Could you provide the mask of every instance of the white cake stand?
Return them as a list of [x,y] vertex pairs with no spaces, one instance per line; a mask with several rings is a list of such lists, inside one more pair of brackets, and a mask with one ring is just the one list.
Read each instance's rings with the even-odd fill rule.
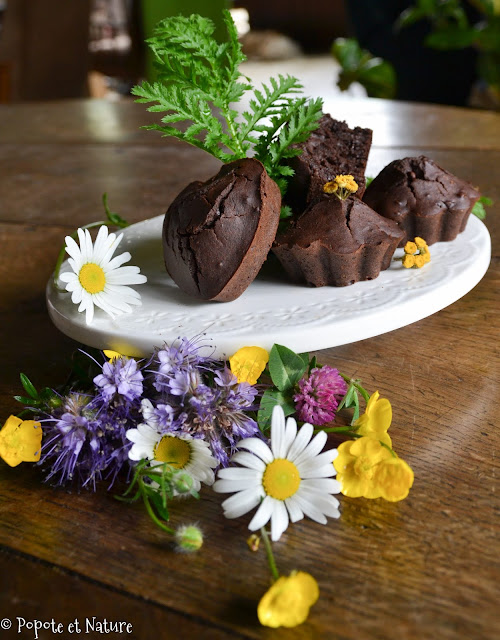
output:
[[[142,297],[143,305],[132,312],[113,319],[97,308],[92,325],[86,326],[85,318],[71,302],[70,294],[57,291],[50,280],[46,291],[49,314],[56,326],[64,333],[83,344],[102,349],[112,349],[131,356],[145,356],[164,343],[171,343],[180,337],[192,338],[202,334],[210,341],[216,356],[227,357],[243,346],[260,346],[269,350],[275,342],[299,352],[318,350],[354,342],[382,334],[415,322],[437,312],[465,295],[481,280],[489,265],[491,246],[488,230],[480,220],[471,215],[464,232],[452,242],[431,245],[432,261],[421,269],[404,269],[400,262],[395,262],[375,280],[357,283],[351,286],[314,288],[294,285],[275,276],[259,276],[239,299],[229,303],[199,302],[181,292],[167,274],[163,264],[161,233],[163,215],[132,225],[124,230],[124,238],[117,251],[128,250],[133,255],[130,264],[138,265],[149,281],[137,287]],[[65,262],[61,271],[69,270]]]

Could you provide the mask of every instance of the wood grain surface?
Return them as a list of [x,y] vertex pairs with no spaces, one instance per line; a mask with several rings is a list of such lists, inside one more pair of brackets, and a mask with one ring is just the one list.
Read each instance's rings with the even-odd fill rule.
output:
[[[221,497],[206,489],[200,501],[181,501],[172,506],[173,521],[198,521],[206,534],[203,551],[191,556],[177,554],[139,506],[124,506],[102,487],[97,493],[71,493],[42,484],[39,469],[25,464],[13,469],[0,464],[0,619],[81,620],[93,616],[132,623],[132,638],[269,638],[353,640],[440,639],[494,640],[500,633],[498,609],[499,556],[498,523],[494,516],[498,506],[499,345],[500,115],[492,113],[373,100],[340,101],[327,107],[335,117],[346,118],[351,125],[371,126],[375,133],[368,171],[372,176],[394,158],[425,153],[496,200],[486,220],[493,242],[492,264],[483,280],[464,298],[431,317],[386,335],[317,353],[320,361],[362,378],[367,388],[391,399],[394,415],[391,434],[396,450],[415,470],[415,485],[403,503],[341,498],[341,519],[323,526],[307,520],[291,526],[274,547],[281,572],[299,569],[312,573],[319,582],[321,594],[306,623],[292,630],[269,630],[258,625],[255,605],[270,583],[264,553],[250,554],[246,545],[248,516],[232,522],[222,517]],[[70,355],[77,345],[52,327],[45,308],[44,291],[65,233],[102,216],[101,195],[107,191],[111,208],[132,222],[161,214],[175,195],[192,179],[204,179],[216,172],[219,163],[202,152],[138,129],[151,119],[142,106],[124,101],[116,104],[88,100],[0,107],[0,313],[1,329],[0,420],[19,409],[11,396],[20,392],[19,371],[26,372],[36,385],[58,385],[67,373]],[[0,638],[33,638],[14,629],[0,632]],[[39,638],[66,637],[43,631]]]

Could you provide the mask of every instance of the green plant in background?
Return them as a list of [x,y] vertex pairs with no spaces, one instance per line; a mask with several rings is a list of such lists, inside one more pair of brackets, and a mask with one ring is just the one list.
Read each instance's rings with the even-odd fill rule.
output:
[[[474,47],[478,52],[478,75],[489,87],[494,99],[500,103],[500,0],[419,0],[402,13],[396,24],[396,28],[403,28],[416,22],[425,19],[431,22],[431,31],[424,41],[425,46],[440,50],[453,50]],[[471,24],[466,12],[467,4],[476,9],[481,15],[481,20],[475,24]]]
[[342,67],[337,84],[342,91],[346,91],[353,82],[358,82],[365,88],[369,97],[373,97],[390,99],[395,97],[397,83],[395,70],[391,64],[379,57],[375,57],[369,52],[361,48],[355,38],[337,38],[332,45],[332,54]]

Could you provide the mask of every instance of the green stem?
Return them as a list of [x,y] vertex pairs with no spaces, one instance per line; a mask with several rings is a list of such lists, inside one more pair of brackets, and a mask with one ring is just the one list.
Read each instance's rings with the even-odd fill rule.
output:
[[366,390],[359,384],[359,382],[341,373],[340,372],[341,377],[349,384],[352,384],[356,389],[363,397],[367,403],[370,397],[370,396]]
[[236,132],[235,124],[232,119],[229,112],[229,106],[223,110],[224,116],[228,125],[229,130],[234,141],[235,142],[236,150],[240,159],[245,157],[245,153]]
[[264,526],[260,530],[263,539],[269,566],[272,576],[273,580],[275,581],[279,579],[280,575],[277,568],[269,536]]
[[144,490],[144,485],[141,477],[141,479],[139,483],[141,490],[143,501],[149,516],[156,525],[163,530],[172,535],[175,535],[175,530],[170,527],[166,525],[156,516],[147,496]]

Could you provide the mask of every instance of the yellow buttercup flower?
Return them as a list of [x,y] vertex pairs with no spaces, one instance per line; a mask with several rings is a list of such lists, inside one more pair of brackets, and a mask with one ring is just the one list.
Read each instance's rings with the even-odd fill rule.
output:
[[387,432],[392,422],[392,408],[389,400],[385,398],[381,399],[378,391],[376,391],[370,396],[364,415],[363,413],[353,425],[359,435],[372,437],[382,442],[388,446],[392,447],[391,439]]
[[341,493],[350,497],[363,497],[373,499],[383,497],[383,492],[374,479],[376,467],[379,463],[392,458],[393,456],[390,450],[381,444],[379,440],[368,436],[364,436],[356,440],[341,443],[338,448],[338,455],[333,464],[337,472],[337,479],[342,485]]
[[319,599],[319,588],[317,582],[310,574],[300,571],[294,571],[287,577],[283,576],[279,577],[260,600],[257,611],[259,620],[262,625],[274,628],[283,627],[294,627],[303,623],[307,619],[310,608]]
[[12,415],[7,420],[0,432],[0,456],[9,466],[14,467],[18,465],[22,462],[39,462],[41,451],[42,431],[40,423],[33,420],[23,420]]
[[269,360],[269,355],[267,351],[260,347],[252,346],[254,347],[244,347],[238,350],[234,355],[229,358],[230,369],[237,378],[238,383],[247,382],[250,384],[256,384],[258,379],[264,370]]
[[116,360],[121,358],[128,359],[120,353],[116,351],[112,350],[103,350],[104,355],[108,358],[110,363],[114,363]]
[[[423,238],[419,237],[415,237],[414,239],[414,243],[418,249],[425,248],[427,248],[427,244]],[[414,253],[416,250],[412,252]]]
[[384,461],[376,466],[374,474],[374,482],[379,488],[384,499],[390,501],[399,501],[407,497],[409,490],[413,485],[414,477],[413,471],[405,461],[399,458],[393,458]]

